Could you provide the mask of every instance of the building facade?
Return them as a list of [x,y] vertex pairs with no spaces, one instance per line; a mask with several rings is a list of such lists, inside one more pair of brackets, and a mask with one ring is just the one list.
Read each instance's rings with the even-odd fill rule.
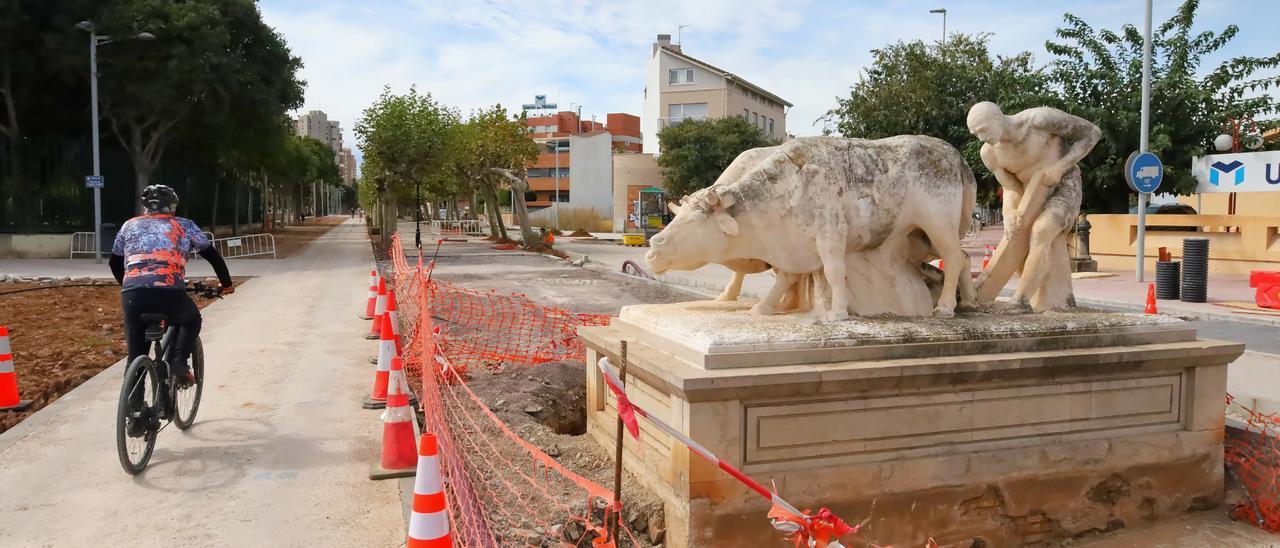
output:
[[312,110],[294,119],[294,127],[296,135],[312,138],[324,143],[334,151],[335,157],[339,159],[339,166],[341,153],[343,149],[343,142],[340,122],[329,120],[325,112],[317,110]]
[[352,151],[348,148],[343,147],[338,157],[338,162],[339,172],[342,179],[346,184],[350,185],[354,184],[356,177],[356,162]]
[[[529,187],[535,198],[527,202],[532,219],[554,224],[556,216],[569,211],[590,209],[601,221],[610,219],[613,214],[613,177],[612,158],[615,151],[640,152],[643,146],[639,116],[622,113],[608,113],[603,124],[594,119],[582,119],[577,112],[562,111],[552,114],[525,117],[531,136],[540,148],[539,157],[527,167]],[[595,230],[595,227],[562,227]],[[579,216],[588,216],[584,211],[578,211]]]
[[720,118],[728,116],[740,116],[760,129],[769,139],[782,140],[786,138],[786,113],[792,104],[772,93],[734,74],[684,53],[679,44],[672,44],[668,34],[660,34],[653,44],[646,72],[643,118],[640,130],[643,135],[643,151],[660,155],[658,132],[671,125],[690,119]]

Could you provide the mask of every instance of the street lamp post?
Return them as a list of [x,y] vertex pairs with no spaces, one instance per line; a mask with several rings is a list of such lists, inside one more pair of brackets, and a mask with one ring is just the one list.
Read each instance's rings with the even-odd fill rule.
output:
[[946,29],[947,9],[943,8],[939,8],[930,10],[929,13],[937,14],[941,14],[943,19],[942,34],[942,40],[941,45],[945,46],[947,35]]
[[[97,84],[98,76],[96,57],[96,50],[99,45],[104,45],[112,41],[111,36],[98,36],[92,21],[85,20],[77,24],[77,28],[87,31],[89,35],[89,46],[91,97],[91,127],[93,175],[100,179],[101,175],[100,162],[100,145]],[[101,212],[101,184],[93,186],[94,204],[94,240],[95,262],[101,264],[102,260],[101,247],[102,217]],[[142,32],[130,38],[145,40],[151,40],[156,37],[148,32]]]

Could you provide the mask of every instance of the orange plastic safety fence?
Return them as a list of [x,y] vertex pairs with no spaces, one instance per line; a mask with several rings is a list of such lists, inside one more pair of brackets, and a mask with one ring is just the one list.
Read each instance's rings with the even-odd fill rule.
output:
[[[461,349],[473,360],[479,346],[449,345],[434,333],[442,299],[476,292],[461,291],[437,280],[427,281],[427,268],[409,265],[400,250],[397,239],[393,239],[392,258],[402,329],[409,339],[404,349],[409,374],[421,380],[420,398],[426,429],[436,433],[440,441],[441,462],[456,546],[643,546],[624,524],[615,543],[606,541],[605,524],[611,517],[612,491],[569,470],[546,453],[514,432],[468,387],[466,370],[453,354]],[[501,341],[502,337],[490,337],[487,348],[508,350],[503,364],[528,364],[517,360],[553,356],[558,359],[571,359],[572,351],[551,352],[546,345],[523,340]],[[446,307],[454,314],[487,310],[515,310],[528,314],[528,323],[552,317],[550,327],[512,332],[512,336],[527,336],[531,333],[560,333],[568,323],[562,314],[530,311],[527,299],[505,296],[521,305],[497,305],[493,308]],[[445,326],[477,328],[485,322],[453,315]],[[501,297],[495,293],[487,298],[496,302]],[[490,374],[477,369],[471,374]]]
[[[1252,409],[1237,406],[1233,409],[1243,409],[1246,428],[1243,432],[1234,432],[1225,438],[1225,461],[1229,471],[1242,483],[1246,496],[1233,510],[1233,518],[1247,521],[1269,531],[1280,532],[1280,415],[1260,413]],[[1229,394],[1226,400],[1229,406],[1234,400]]]

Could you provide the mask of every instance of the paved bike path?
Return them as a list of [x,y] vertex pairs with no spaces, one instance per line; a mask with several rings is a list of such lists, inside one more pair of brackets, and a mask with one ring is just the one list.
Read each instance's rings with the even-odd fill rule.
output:
[[375,459],[382,429],[376,412],[359,409],[373,374],[366,358],[376,346],[360,337],[369,324],[355,317],[367,286],[370,249],[361,224],[349,222],[334,228],[299,254],[280,261],[225,300],[205,308],[202,334],[207,364],[205,393],[196,424],[185,433],[171,426],[161,432],[150,467],[136,478],[124,474],[116,456],[114,418],[124,364],[119,363],[0,436],[0,546],[403,546],[405,529],[397,483],[368,481],[368,464]]

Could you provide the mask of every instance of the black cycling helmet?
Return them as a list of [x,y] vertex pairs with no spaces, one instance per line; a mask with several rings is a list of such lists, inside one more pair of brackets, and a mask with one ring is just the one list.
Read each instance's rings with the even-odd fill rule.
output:
[[144,208],[149,212],[164,212],[171,213],[175,210],[178,203],[178,195],[172,188],[165,185],[150,185],[145,188],[141,195],[141,202]]

